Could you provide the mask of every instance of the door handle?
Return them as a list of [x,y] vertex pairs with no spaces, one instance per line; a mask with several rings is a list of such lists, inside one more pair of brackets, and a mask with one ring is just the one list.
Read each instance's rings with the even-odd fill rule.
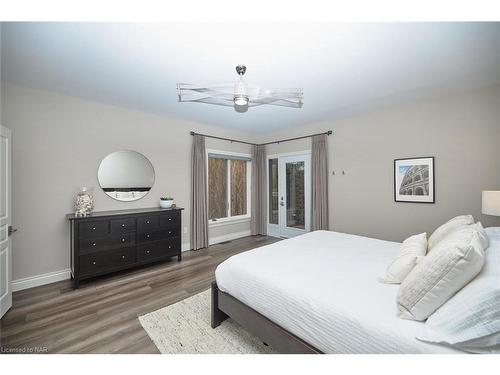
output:
[[284,202],[282,200],[280,203],[280,206],[284,206]]
[[14,233],[17,232],[18,229],[14,228],[11,226],[9,226],[8,229],[8,236],[10,236]]

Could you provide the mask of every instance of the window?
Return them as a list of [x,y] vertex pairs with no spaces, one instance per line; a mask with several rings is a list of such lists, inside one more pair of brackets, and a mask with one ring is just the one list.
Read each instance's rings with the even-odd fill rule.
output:
[[232,219],[249,217],[250,201],[250,159],[247,157],[210,152],[208,156],[208,214],[210,222],[225,221]]

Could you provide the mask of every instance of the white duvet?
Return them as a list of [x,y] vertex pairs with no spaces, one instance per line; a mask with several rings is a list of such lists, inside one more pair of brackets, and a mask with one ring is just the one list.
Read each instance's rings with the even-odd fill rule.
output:
[[316,231],[239,254],[230,258],[216,268],[216,279],[219,289],[231,295],[313,346],[326,353],[458,353],[455,349],[440,345],[421,342],[415,338],[418,327],[424,323],[397,318],[396,299],[398,285],[382,284],[376,281],[376,277],[384,274],[386,267],[399,251],[399,243],[327,231]]

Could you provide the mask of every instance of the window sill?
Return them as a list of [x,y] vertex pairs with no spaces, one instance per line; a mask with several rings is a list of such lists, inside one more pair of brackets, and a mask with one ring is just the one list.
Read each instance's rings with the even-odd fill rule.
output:
[[237,224],[241,223],[250,222],[251,219],[250,216],[246,216],[242,217],[238,217],[230,218],[219,219],[216,221],[209,221],[209,227],[217,227],[227,225]]

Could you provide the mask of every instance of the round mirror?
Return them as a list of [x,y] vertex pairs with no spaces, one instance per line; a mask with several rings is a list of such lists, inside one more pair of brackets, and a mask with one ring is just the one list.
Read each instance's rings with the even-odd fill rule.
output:
[[143,155],[137,152],[129,150],[124,150],[112,153],[105,157],[100,164],[98,171],[98,180],[101,187],[108,196],[120,201],[135,201],[145,196],[154,184],[155,175],[153,167],[150,161]]

